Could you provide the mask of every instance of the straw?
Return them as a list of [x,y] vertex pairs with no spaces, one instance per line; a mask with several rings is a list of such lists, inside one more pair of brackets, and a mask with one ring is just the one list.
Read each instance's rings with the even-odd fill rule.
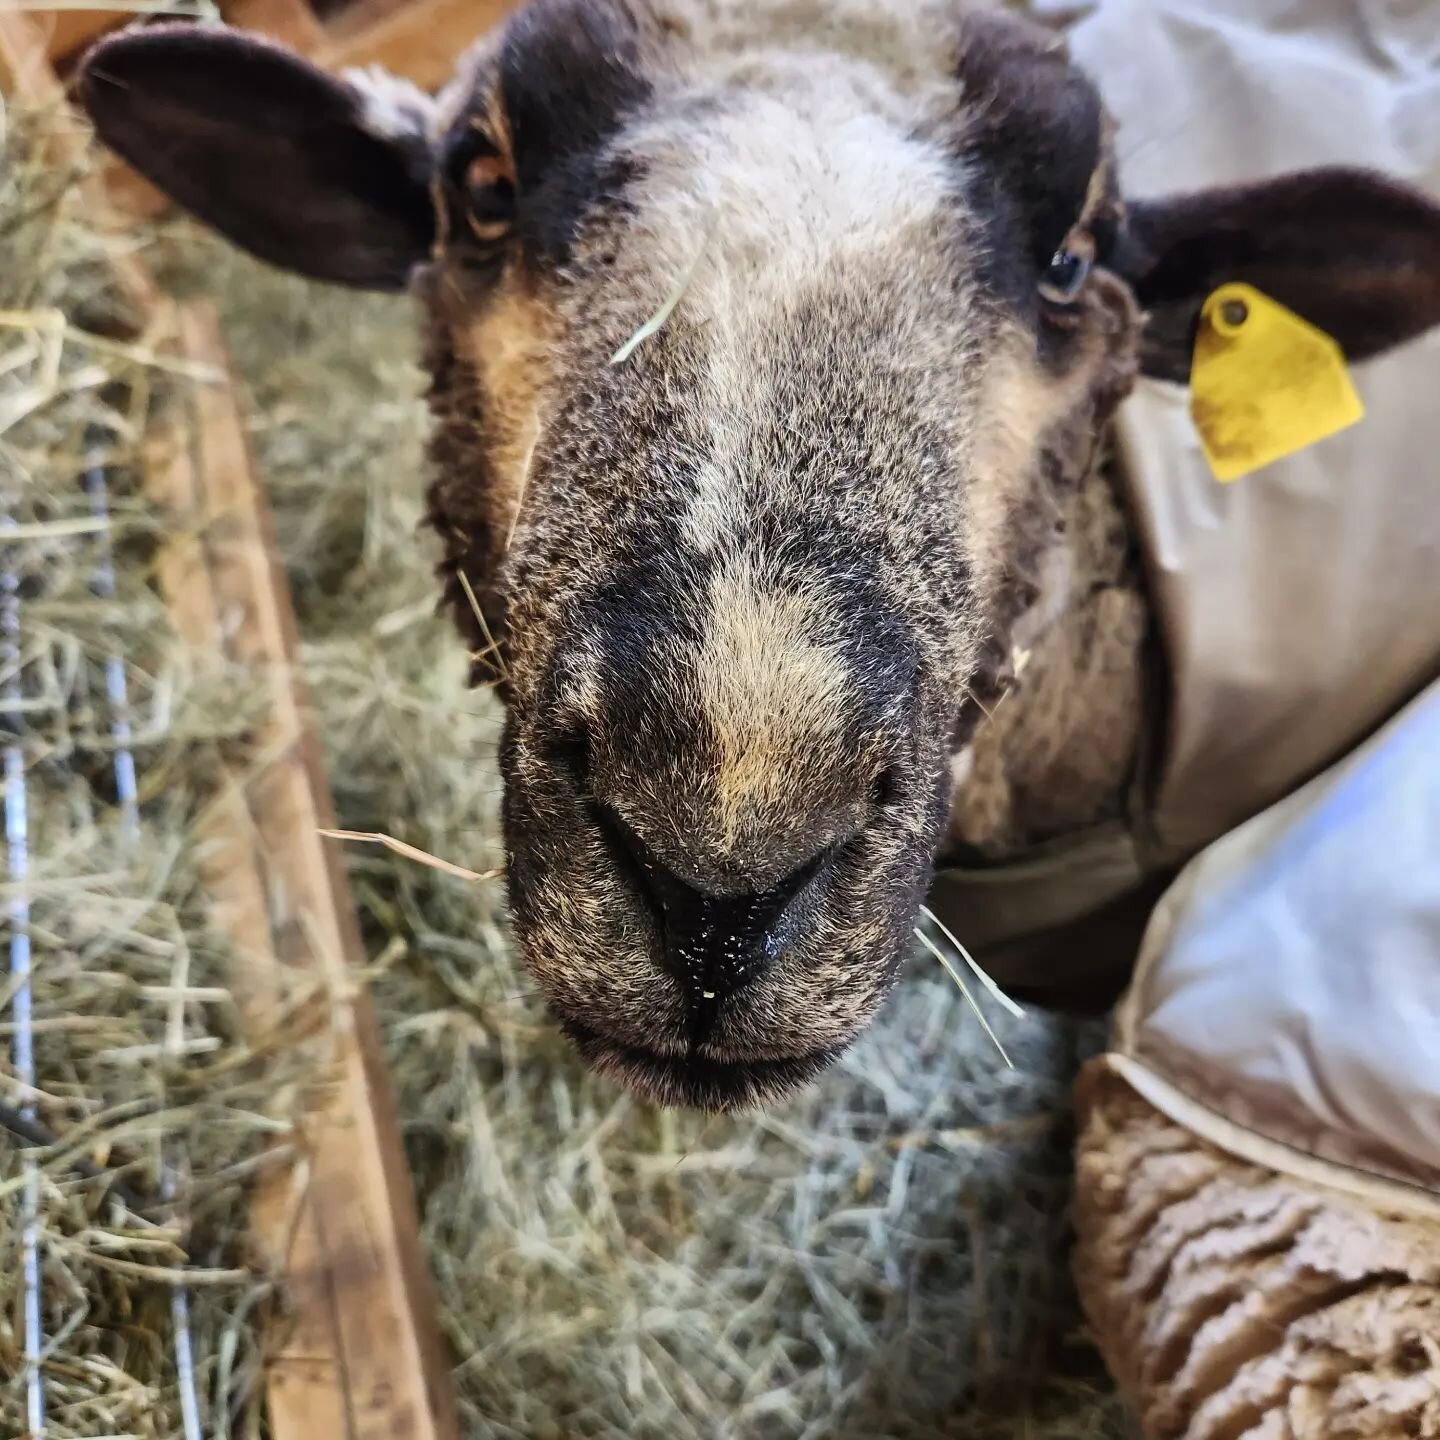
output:
[[624,363],[644,341],[657,333],[671,316],[691,284],[713,234],[714,224],[713,220],[707,227],[695,252],[658,308],[611,356],[609,363],[612,367]]
[[986,989],[988,993],[1014,1017],[1023,1018],[1025,1012],[1012,998],[1008,996],[979,964],[944,922],[943,922],[928,906],[921,905],[920,912],[937,927],[954,947]]
[[[261,1344],[253,1320],[270,1279],[248,1269],[245,1187],[289,1122],[299,1071],[287,1035],[242,1037],[228,986],[228,954],[200,888],[205,851],[200,830],[221,766],[245,773],[256,695],[265,688],[240,671],[203,672],[177,640],[153,579],[162,519],[139,490],[137,461],[174,391],[194,378],[162,364],[136,326],[108,262],[113,245],[46,157],[52,128],[74,129],[71,115],[10,108],[0,158],[0,548],[0,742],[5,756],[7,972],[0,988],[0,1314],[15,1317],[0,1394],[0,1434],[67,1440],[119,1434],[159,1440],[259,1434]],[[163,1193],[189,1212],[162,1227]]]
[[948,957],[917,927],[912,932],[940,963],[957,987],[967,1005],[996,1049],[1007,1068],[1014,1068],[1013,1062],[968,988],[963,977]]
[[468,881],[477,882],[495,879],[503,873],[499,868],[484,872],[477,872],[437,857],[417,847],[382,832],[363,832],[322,828],[319,833],[327,838],[380,845],[395,853],[429,867]]

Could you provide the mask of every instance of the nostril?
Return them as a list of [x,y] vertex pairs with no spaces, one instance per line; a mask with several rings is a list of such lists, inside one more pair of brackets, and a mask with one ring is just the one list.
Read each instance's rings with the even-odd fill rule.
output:
[[561,731],[549,744],[546,751],[550,763],[567,777],[578,791],[583,791],[588,788],[591,776],[591,744],[589,732],[583,725],[576,724]]
[[674,887],[688,888],[664,867],[657,864],[644,843],[618,814],[607,805],[592,798],[589,803],[590,819],[602,836],[611,856],[621,873],[628,878],[631,888],[653,913],[657,922],[662,925],[668,909],[667,896]]
[[903,783],[898,766],[886,765],[876,776],[871,785],[871,800],[872,808],[880,810],[887,809],[899,800]]
[[[782,879],[768,894],[779,910],[789,906],[820,872],[836,852],[836,847],[827,847],[799,866]],[[760,895],[760,899],[765,899],[766,895]]]

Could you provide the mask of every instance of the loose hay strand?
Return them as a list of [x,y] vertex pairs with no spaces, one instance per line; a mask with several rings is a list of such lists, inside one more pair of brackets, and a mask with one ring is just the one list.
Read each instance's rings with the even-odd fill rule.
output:
[[964,960],[991,996],[1016,1018],[1024,1018],[1025,1013],[1022,1007],[1010,997],[976,961],[965,946],[933,911],[923,904],[919,907],[921,913],[937,926]]
[[657,333],[671,316],[691,284],[706,250],[711,236],[711,227],[707,229],[694,255],[658,309],[610,356],[609,365],[615,366],[624,363],[645,340]]
[[912,932],[941,964],[959,989],[964,1000],[975,1016],[1000,1055],[1007,1067],[1013,1069],[1014,1065],[1008,1053],[975,1000],[959,971],[945,954],[916,926]]
[[531,469],[540,439],[540,424],[537,420],[535,433],[528,446],[522,468],[514,508],[506,538],[505,549],[508,552],[513,544],[515,534],[520,521],[525,500],[528,490]]
[[393,852],[431,868],[467,881],[480,882],[497,879],[504,873],[496,868],[485,872],[477,872],[431,854],[415,846],[382,832],[365,832],[335,829],[320,829],[319,834],[331,839],[380,845]]
[[486,648],[479,656],[494,655],[494,669],[503,677],[506,674],[500,647],[492,633],[468,576],[462,568],[457,568],[456,574],[473,615],[486,641]]

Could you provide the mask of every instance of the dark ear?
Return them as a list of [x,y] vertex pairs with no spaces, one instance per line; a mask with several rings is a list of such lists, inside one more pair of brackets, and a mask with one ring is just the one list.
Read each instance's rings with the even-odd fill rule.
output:
[[102,140],[177,203],[246,250],[276,265],[315,278],[371,289],[403,289],[414,266],[428,256],[436,227],[429,187],[430,157],[424,131],[424,97],[414,91],[401,106],[383,103],[393,96],[370,96],[361,84],[338,80],[274,45],[232,32],[189,25],[166,25],[130,31],[97,44],[84,59],[79,81],[79,94]]
[[1308,171],[1258,183],[1131,205],[1112,266],[1130,282],[1149,318],[1142,351],[1142,367],[1148,374],[1184,382],[1188,379],[1199,311],[1206,297],[1221,284],[1238,281],[1253,285],[1331,335],[1352,362],[1381,353],[1440,323],[1440,206],[1420,192],[1367,171],[1334,168]]

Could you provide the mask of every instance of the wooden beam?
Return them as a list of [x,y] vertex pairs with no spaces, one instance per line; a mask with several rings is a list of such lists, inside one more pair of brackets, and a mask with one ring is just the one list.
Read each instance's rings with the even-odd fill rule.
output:
[[451,77],[456,61],[466,48],[521,4],[523,0],[411,0],[398,9],[387,9],[354,33],[347,33],[337,20],[332,42],[320,57],[331,70],[377,64],[427,90],[435,90]]
[[230,25],[265,36],[307,55],[316,55],[326,45],[326,31],[306,0],[222,0],[221,15]]
[[[270,1429],[276,1440],[300,1440],[347,1436],[344,1369],[332,1298],[323,1290],[324,1263],[310,1206],[293,1203],[295,1170],[288,1166],[261,1174],[251,1201],[251,1227],[259,1254],[268,1268],[284,1276],[286,1321],[267,1337],[266,1382]],[[255,829],[239,775],[228,772],[216,776],[218,792],[198,830],[201,862],[210,914],[231,945],[232,982],[244,1024],[253,1033],[264,1033],[284,1001],[283,968],[276,953]],[[170,430],[146,446],[145,491],[172,523],[158,558],[157,575],[176,630],[202,673],[217,673],[226,663],[222,612],[202,539],[203,503],[190,444],[182,431]]]
[[[206,384],[198,392],[195,464],[208,572],[226,625],[225,644],[228,656],[269,680],[270,717],[256,740],[265,762],[246,782],[279,964],[324,981],[334,1081],[307,1127],[307,1186],[280,1209],[301,1223],[284,1261],[292,1297],[329,1305],[328,1328],[318,1320],[270,1385],[275,1440],[453,1440],[458,1432],[433,1288],[421,1252],[417,1218],[374,1013],[354,977],[364,957],[340,851],[318,832],[336,825],[313,717],[298,669],[297,631],[283,574],[275,557],[271,517],[251,467],[244,428],[230,385]],[[228,373],[218,323],[207,307],[186,306],[179,315],[180,353],[189,360]],[[340,1379],[345,1429],[317,1430],[314,1412]]]
[[370,30],[414,2],[414,0],[350,0],[336,9],[332,9],[325,22],[326,34],[334,41],[346,40]]

